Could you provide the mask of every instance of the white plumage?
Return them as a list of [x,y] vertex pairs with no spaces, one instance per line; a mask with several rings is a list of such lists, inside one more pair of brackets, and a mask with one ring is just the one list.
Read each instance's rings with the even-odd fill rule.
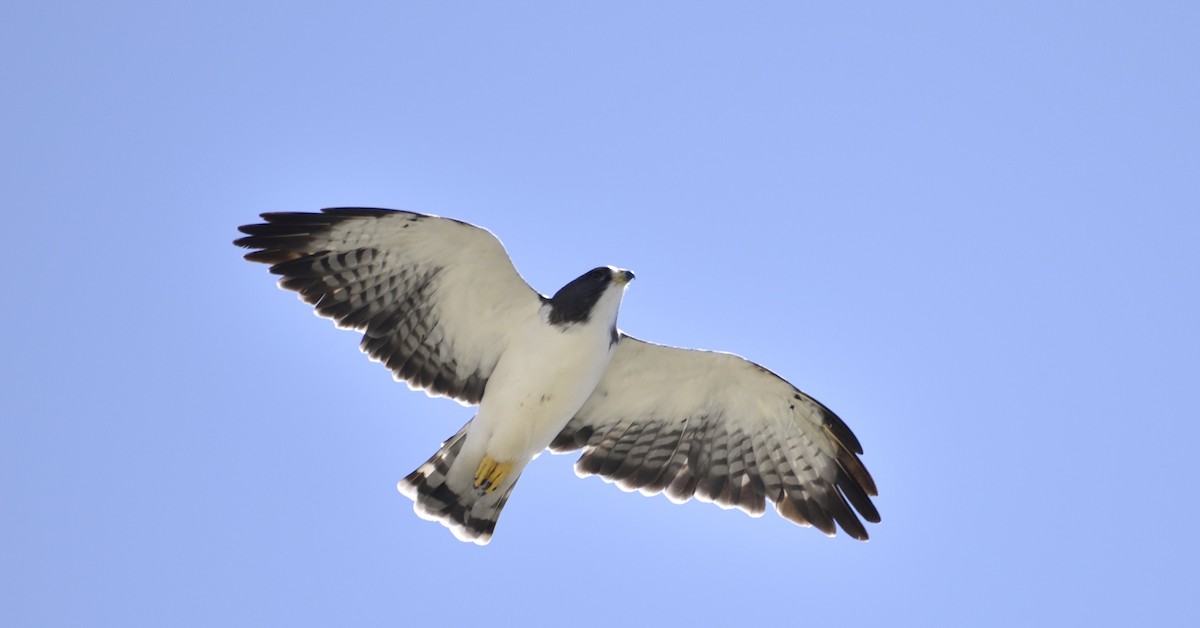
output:
[[537,317],[522,323],[492,373],[476,417],[470,422],[459,460],[464,462],[451,471],[447,484],[458,494],[470,489],[476,466],[486,453],[494,459],[515,461],[510,477],[495,490],[504,491],[513,485],[524,466],[547,447],[584,403],[603,375],[613,354],[610,327],[615,323],[622,287],[614,287],[602,296],[593,313],[594,324],[572,325],[562,329],[548,323],[549,305],[543,306]]
[[760,515],[769,501],[788,519],[833,534],[838,526],[856,538],[868,538],[855,510],[867,521],[880,521],[871,499],[876,485],[857,456],[862,448],[848,427],[830,410],[763,367],[731,354],[673,348],[640,341],[617,331],[616,319],[623,292],[633,273],[610,267],[595,268],[547,298],[522,281],[498,240],[486,230],[455,220],[390,210],[350,208],[308,213],[264,213],[265,223],[243,226],[238,245],[253,249],[245,258],[270,264],[284,289],[292,290],[339,326],[364,332],[361,348],[413,388],[480,406],[477,415],[398,486],[422,517],[440,521],[461,539],[487,544],[500,513],[522,470],[540,451],[584,450],[575,468],[580,475],[597,474],[623,488],[683,501],[693,497]]

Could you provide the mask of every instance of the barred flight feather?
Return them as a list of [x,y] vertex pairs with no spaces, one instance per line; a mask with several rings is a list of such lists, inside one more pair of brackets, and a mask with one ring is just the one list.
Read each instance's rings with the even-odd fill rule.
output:
[[[850,428],[831,410],[762,366],[731,354],[669,347],[641,341],[616,331],[614,305],[603,325],[607,371],[596,355],[596,371],[604,374],[582,407],[569,418],[557,414],[532,449],[536,450],[566,421],[548,447],[555,452],[582,450],[575,469],[580,476],[597,475],[621,488],[682,502],[693,498],[760,516],[770,503],[786,520],[834,535],[839,528],[857,540],[869,537],[863,521],[881,521],[872,499],[878,487],[859,458],[864,449]],[[585,325],[601,292],[564,289],[568,297],[549,299],[525,284],[498,240],[488,231],[457,220],[375,208],[335,208],[316,213],[265,213],[262,223],[243,226],[236,245],[250,249],[245,259],[270,265],[282,288],[296,293],[320,316],[333,320],[337,327],[361,332],[360,349],[412,388],[478,405],[502,356],[518,355],[521,373],[546,362],[538,349],[560,332],[521,345],[514,330],[539,329],[541,307],[550,304],[549,325]],[[442,522],[462,539],[486,544],[516,479],[491,494],[473,490],[462,469],[475,466],[485,451],[473,444],[465,447],[467,425],[398,485],[421,516]],[[532,377],[534,386],[557,377],[552,368]],[[496,377],[503,391],[518,380],[505,379],[506,366]],[[597,268],[600,277],[613,280],[613,269]],[[487,407],[480,411],[481,422],[494,420]],[[583,396],[589,381],[575,386]]]
[[583,449],[575,470],[580,476],[597,475],[625,490],[651,495],[663,493],[675,503],[695,498],[760,517],[769,501],[786,520],[834,535],[839,527],[853,538],[865,540],[869,536],[860,519],[877,523],[881,518],[870,497],[877,494],[875,483],[858,457],[862,446],[844,422],[827,408],[766,369],[734,355],[654,345],[622,334],[613,360],[594,394],[549,446],[558,453]]
[[[244,235],[234,243],[254,250],[244,256],[247,260],[271,264],[271,272],[281,276],[280,287],[297,293],[318,315],[333,320],[338,327],[363,332],[359,349],[391,370],[395,378],[419,390],[473,404],[480,402],[489,376],[508,341],[504,333],[519,321],[534,316],[544,299],[521,279],[498,240],[485,230],[454,220],[400,211],[365,208],[335,208],[316,213],[262,213],[264,223],[241,226]],[[441,291],[443,285],[452,283],[461,289]]]

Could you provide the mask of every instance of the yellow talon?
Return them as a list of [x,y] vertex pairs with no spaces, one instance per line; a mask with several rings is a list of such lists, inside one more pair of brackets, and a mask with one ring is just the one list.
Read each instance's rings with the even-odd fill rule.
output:
[[485,454],[476,471],[474,484],[475,488],[481,488],[487,493],[494,491],[504,480],[513,467],[512,463],[499,463],[492,459],[490,455]]
[[485,454],[478,467],[475,476],[475,480],[474,484],[475,488],[480,488],[492,471],[496,468],[497,464],[490,456]]
[[505,479],[512,467],[512,463],[499,463],[489,476],[488,479],[488,485],[486,491],[489,493],[495,490]]

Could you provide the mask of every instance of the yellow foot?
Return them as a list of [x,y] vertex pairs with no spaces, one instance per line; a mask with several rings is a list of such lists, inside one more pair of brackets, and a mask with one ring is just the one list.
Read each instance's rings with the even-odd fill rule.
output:
[[512,463],[507,462],[499,463],[486,454],[476,470],[474,486],[478,489],[482,489],[484,493],[489,493],[495,490],[504,480],[513,467]]

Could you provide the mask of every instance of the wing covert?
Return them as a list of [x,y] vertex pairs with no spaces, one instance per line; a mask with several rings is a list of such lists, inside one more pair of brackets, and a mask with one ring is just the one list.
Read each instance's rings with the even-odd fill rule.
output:
[[333,319],[338,327],[363,332],[360,348],[411,387],[473,405],[481,400],[487,379],[508,342],[508,332],[536,313],[543,299],[519,275],[498,239],[486,230],[457,220],[394,210],[363,208],[335,208],[316,213],[264,213],[262,223],[239,227],[245,235],[234,244],[255,250],[245,255],[246,260],[271,264],[270,272],[281,276],[279,287],[296,292],[320,316]]
[[607,372],[585,404],[549,447],[557,453],[583,449],[575,469],[580,476],[597,475],[627,491],[637,490],[648,495],[664,493],[677,504],[695,497],[760,517],[769,501],[783,517],[800,525],[816,527],[831,536],[839,526],[853,538],[867,540],[868,534],[855,511],[865,520],[878,523],[881,517],[869,497],[877,494],[875,483],[857,455],[862,453],[861,445],[846,425],[830,410],[765,368],[733,354],[677,348],[645,342],[623,334]]

